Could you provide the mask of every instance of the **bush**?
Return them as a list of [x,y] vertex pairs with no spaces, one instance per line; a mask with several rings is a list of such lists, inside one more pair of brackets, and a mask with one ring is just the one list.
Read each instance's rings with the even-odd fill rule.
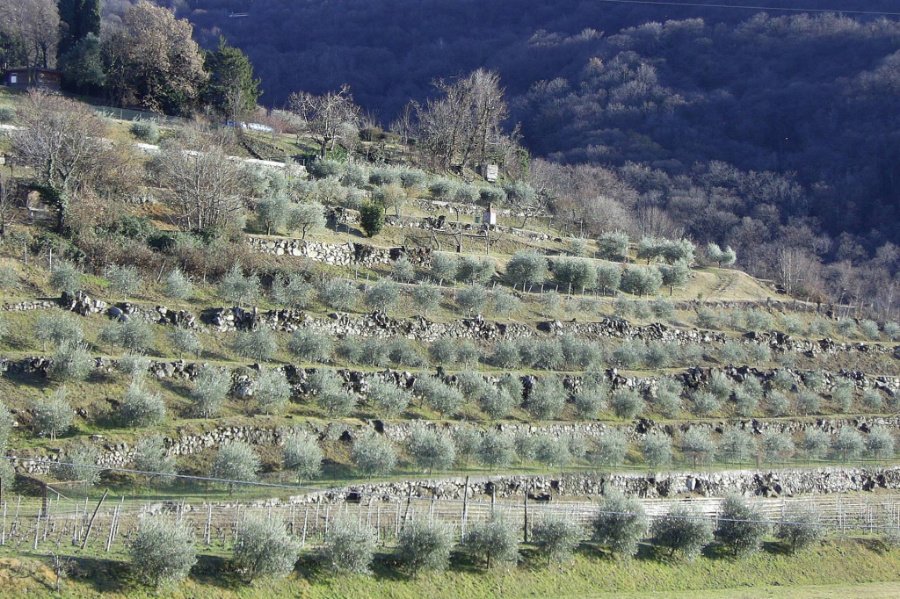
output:
[[804,434],[801,444],[802,449],[805,455],[808,459],[817,460],[823,459],[828,452],[829,442],[829,435],[823,431],[816,429],[808,429]]
[[737,428],[729,428],[722,434],[719,445],[719,455],[725,461],[731,463],[740,463],[750,461],[756,452],[756,444],[751,433]]
[[440,286],[445,281],[452,281],[456,279],[459,266],[457,259],[449,255],[442,253],[436,252],[432,254],[430,274],[433,280],[437,281]]
[[677,418],[681,411],[681,400],[682,386],[677,382],[670,379],[663,379],[659,383],[653,404],[656,411],[667,418]]
[[508,390],[502,389],[488,388],[478,396],[477,401],[479,408],[491,419],[495,420],[505,418],[519,404],[518,400],[510,394]]
[[420,377],[415,380],[414,388],[415,392],[420,395],[428,406],[445,416],[451,416],[456,414],[464,404],[465,400],[462,394],[459,390],[446,385],[438,379],[433,377]]
[[519,559],[518,532],[512,523],[495,514],[489,521],[475,525],[464,537],[462,543],[462,548],[475,559],[484,562],[488,569],[493,565],[515,564]]
[[847,381],[838,382],[833,389],[831,395],[832,400],[840,412],[845,413],[850,412],[853,406],[854,394],[854,388],[852,384]]
[[638,392],[630,389],[621,388],[613,392],[610,399],[610,404],[617,417],[628,420],[633,419],[646,410],[646,404]]
[[465,256],[458,260],[457,265],[456,277],[458,281],[473,285],[477,284],[481,285],[488,284],[495,274],[495,263],[493,259],[489,258],[477,258],[473,256]]
[[609,429],[599,437],[595,439],[593,451],[590,454],[591,461],[600,466],[613,467],[620,466],[624,461],[628,446],[628,442],[625,435],[622,431],[615,429]]
[[351,574],[367,574],[374,556],[377,539],[376,531],[367,525],[354,519],[345,518],[335,521],[326,537],[322,553],[323,559],[333,572]]
[[14,424],[13,416],[12,415],[4,404],[0,402],[0,452],[4,452],[8,447],[9,438]]
[[371,238],[382,232],[384,225],[384,208],[377,204],[367,201],[362,204],[359,209],[360,215],[360,224],[367,237]]
[[509,465],[512,461],[514,457],[514,447],[511,438],[507,435],[495,430],[486,430],[480,440],[477,451],[477,456],[480,463],[490,468],[503,467]]
[[83,344],[77,344],[69,342],[63,342],[51,356],[51,364],[47,374],[52,380],[61,381],[72,381],[85,380],[94,368],[95,362]]
[[670,301],[663,299],[655,299],[650,304],[653,315],[657,318],[665,320],[671,319],[674,315],[674,305]]
[[810,509],[793,509],[785,514],[783,521],[777,527],[775,536],[786,545],[791,553],[810,546],[824,537],[825,531],[818,513]]
[[656,294],[662,284],[662,276],[656,267],[640,267],[628,266],[624,271],[621,278],[620,289],[625,292],[642,297],[646,295],[651,295]]
[[298,430],[293,430],[284,437],[283,454],[283,462],[285,469],[292,471],[300,482],[315,478],[320,474],[324,455],[322,450],[314,437],[308,433]]
[[559,310],[561,306],[561,299],[559,294],[555,291],[551,291],[546,293],[542,293],[540,297],[540,306],[542,315],[550,317],[555,315]]
[[100,480],[100,470],[97,466],[100,455],[99,450],[92,445],[81,443],[66,451],[59,462],[53,469],[53,473],[58,479],[66,481],[76,481],[86,485],[92,485]]
[[131,123],[130,131],[133,136],[143,142],[150,144],[156,144],[159,140],[160,134],[158,125],[155,120],[149,120],[145,121],[141,120],[136,120]]
[[791,408],[791,403],[787,396],[780,392],[776,391],[770,391],[767,398],[768,412],[770,416],[781,417],[789,415]]
[[521,303],[519,299],[514,295],[506,291],[500,290],[494,290],[491,294],[493,312],[499,316],[508,317],[520,309]]
[[342,311],[348,311],[353,309],[356,305],[358,301],[358,292],[356,286],[349,281],[337,279],[329,279],[323,283],[319,290],[319,297],[323,304],[332,309]]
[[168,339],[172,347],[179,352],[179,358],[183,358],[184,354],[190,354],[199,359],[203,349],[202,344],[198,336],[191,330],[179,327],[177,327],[168,332]]
[[852,319],[846,318],[838,319],[837,328],[839,334],[847,338],[851,338],[857,336],[858,332],[856,324]]
[[132,353],[142,354],[153,348],[154,340],[154,334],[150,326],[141,320],[131,319],[123,322],[113,323],[104,328],[100,334],[100,340],[105,343],[116,345]]
[[574,396],[574,407],[579,418],[588,420],[596,418],[599,412],[604,409],[609,392],[608,387],[604,382],[595,380],[585,380],[579,390]]
[[59,387],[47,398],[36,401],[32,407],[33,418],[32,423],[35,433],[42,436],[49,436],[51,440],[55,440],[58,435],[66,433],[73,426],[74,416],[73,410],[66,398],[67,394],[65,387]]
[[725,400],[730,397],[732,390],[732,384],[729,378],[720,371],[714,371],[710,377],[709,382],[709,391],[721,400]]
[[701,391],[695,391],[691,396],[691,411],[695,416],[702,417],[706,417],[719,410],[721,406],[721,401],[713,393]]
[[731,495],[724,500],[719,514],[718,525],[714,533],[715,539],[736,557],[744,556],[757,551],[767,530],[762,514],[750,506],[738,496]]
[[352,461],[361,474],[369,478],[376,476],[388,474],[394,470],[397,458],[395,449],[389,440],[380,435],[370,434],[357,438],[353,444],[351,454]]
[[639,501],[627,498],[617,493],[612,493],[601,500],[598,512],[592,521],[592,540],[609,549],[613,554],[621,556],[634,556],[637,552],[638,544],[647,531],[647,519],[643,508]]
[[40,314],[34,326],[34,335],[42,344],[45,349],[48,341],[57,347],[65,343],[72,344],[78,344],[82,342],[83,338],[83,332],[79,322],[72,315],[52,314]]
[[889,322],[884,324],[884,332],[888,339],[894,341],[900,339],[900,325],[896,322]]
[[766,461],[770,463],[779,463],[784,462],[791,458],[796,450],[793,442],[790,437],[782,433],[772,431],[768,431],[763,434],[761,443],[764,456]]
[[260,295],[260,286],[258,277],[254,275],[244,275],[240,264],[236,263],[232,267],[221,279],[218,286],[218,292],[219,296],[235,305],[248,304],[254,303]]
[[606,294],[613,294],[620,288],[622,271],[618,265],[598,265],[596,271],[597,288]]
[[[735,389],[734,394],[734,410],[737,415],[743,417],[749,417],[753,415],[757,412],[762,391],[756,379],[747,379],[744,383]],[[751,380],[755,383],[748,384]]]
[[339,177],[344,169],[342,164],[336,160],[322,159],[318,159],[308,165],[309,174],[317,179],[325,179],[331,177]]
[[452,533],[450,528],[442,523],[437,522],[414,521],[405,525],[400,532],[395,557],[403,569],[414,575],[424,571],[442,571],[446,569],[449,563],[450,553],[452,546]]
[[551,420],[557,418],[565,405],[567,394],[559,380],[553,377],[544,377],[536,382],[530,391],[523,406],[533,418],[540,420]]
[[532,527],[532,541],[549,561],[558,563],[569,562],[572,558],[572,554],[584,535],[584,532],[580,525],[560,515],[552,514],[547,514]]
[[187,577],[190,570],[196,562],[196,553],[192,534],[187,526],[160,516],[145,515],[140,521],[137,531],[129,547],[129,553],[134,572],[146,583],[157,587],[167,584],[173,584]]
[[820,396],[816,393],[808,391],[803,391],[797,395],[797,407],[799,412],[804,415],[816,414],[820,412],[821,402]]
[[278,414],[282,412],[290,400],[292,391],[284,372],[279,369],[262,369],[255,384],[254,395],[258,410],[264,414]]
[[166,414],[166,407],[161,395],[148,391],[140,381],[136,380],[132,382],[126,392],[120,411],[122,421],[125,426],[138,427],[145,427],[157,425],[164,421]]
[[713,527],[711,521],[703,515],[686,506],[675,505],[668,514],[655,520],[651,529],[652,538],[655,545],[668,549],[671,557],[677,551],[690,560],[699,555],[704,547],[713,541]]
[[139,439],[135,445],[134,460],[134,466],[136,470],[157,474],[147,475],[149,479],[160,484],[171,484],[175,479],[176,470],[174,456],[167,455],[164,443],[163,437],[159,435],[152,435]]
[[207,418],[216,417],[219,413],[231,388],[231,376],[228,371],[210,366],[204,366],[198,374],[193,388],[190,393],[190,398],[193,402],[192,411],[196,416]]
[[216,455],[211,470],[211,476],[215,478],[226,479],[229,493],[232,491],[234,483],[229,481],[255,481],[260,468],[260,459],[250,445],[241,441],[232,441],[221,446]]
[[330,338],[326,334],[307,328],[302,328],[296,330],[292,335],[288,345],[288,349],[301,360],[307,362],[312,362],[327,363],[331,361],[331,357],[333,350],[333,346]]
[[586,289],[590,289],[596,286],[596,269],[592,262],[584,259],[576,258],[561,257],[557,258],[553,261],[553,272],[554,280],[559,284],[566,287],[570,293],[574,290],[583,292]]
[[407,450],[412,460],[416,466],[426,472],[448,469],[455,461],[455,449],[452,439],[447,435],[423,426],[413,427],[407,442]]
[[372,308],[385,312],[395,307],[399,297],[399,286],[393,281],[386,279],[382,279],[369,288],[365,298],[366,304]]
[[641,450],[645,463],[654,468],[657,468],[671,464],[672,459],[672,452],[671,441],[669,437],[663,433],[656,432],[652,432],[646,435],[641,443]]
[[415,268],[409,260],[405,256],[401,256],[393,263],[391,271],[391,277],[399,282],[409,283],[415,280],[416,276],[416,272]]
[[81,289],[82,281],[82,274],[72,263],[65,261],[58,261],[50,276],[49,282],[52,288],[58,292],[63,293],[73,294]]
[[862,401],[863,405],[868,411],[875,412],[880,412],[883,408],[883,399],[881,395],[877,390],[868,389],[863,392]]
[[438,288],[430,285],[421,284],[414,287],[412,294],[413,301],[416,307],[423,313],[427,313],[432,312],[439,307],[441,298],[441,293]]
[[883,460],[893,459],[895,455],[895,438],[889,429],[880,426],[876,426],[871,429],[866,440],[866,451],[869,456],[876,459]]
[[502,368],[509,369],[517,368],[521,366],[521,362],[518,344],[514,341],[510,340],[501,340],[495,345],[489,360],[492,365]]
[[280,305],[297,309],[307,309],[312,305],[315,291],[314,287],[306,281],[301,274],[295,273],[288,275],[280,274],[275,276],[271,288],[271,295],[273,300]]
[[278,344],[275,335],[272,330],[266,327],[261,327],[247,331],[241,331],[237,333],[232,345],[232,349],[239,355],[252,359],[258,362],[263,362],[271,359],[278,349]]
[[387,349],[389,360],[397,366],[419,367],[425,364],[426,360],[419,352],[418,348],[410,340],[403,338],[396,338],[389,342]]
[[127,299],[131,296],[140,288],[142,284],[140,276],[136,268],[132,266],[127,266],[109,265],[104,270],[104,276],[109,282],[109,289],[113,292]]
[[381,417],[397,417],[405,411],[410,401],[410,395],[408,391],[399,387],[393,383],[376,379],[370,383],[367,395],[368,402],[376,411]]
[[233,565],[247,580],[254,580],[258,578],[282,578],[291,573],[300,553],[300,544],[289,535],[283,522],[277,519],[273,519],[263,514],[255,514],[251,513],[241,518],[236,527],[232,558]]
[[693,466],[708,464],[712,461],[716,451],[716,446],[708,432],[697,428],[691,428],[683,435],[681,443],[681,449],[682,453],[686,459],[690,460]]
[[[528,344],[533,354],[530,361],[531,365],[536,368],[548,370],[557,370],[563,365],[564,357],[561,344],[558,339],[545,339],[536,341],[528,340]],[[523,344],[520,348],[524,347],[524,340]]]
[[598,249],[598,255],[603,258],[615,261],[622,261],[626,259],[629,245],[629,238],[626,232],[619,231],[602,233],[597,241]]

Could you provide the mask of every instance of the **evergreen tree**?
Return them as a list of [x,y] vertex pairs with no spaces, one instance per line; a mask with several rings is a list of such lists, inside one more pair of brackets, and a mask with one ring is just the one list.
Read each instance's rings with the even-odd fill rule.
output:
[[60,40],[58,46],[58,55],[61,57],[89,35],[92,35],[99,38],[101,26],[101,0],[59,0],[58,5],[60,20]]
[[210,75],[204,94],[204,101],[228,117],[233,118],[242,113],[251,111],[255,108],[258,99],[262,93],[259,88],[261,81],[254,78],[253,67],[247,56],[240,49],[227,45],[225,38],[220,38],[218,50],[211,52],[207,52],[205,60],[205,69]]

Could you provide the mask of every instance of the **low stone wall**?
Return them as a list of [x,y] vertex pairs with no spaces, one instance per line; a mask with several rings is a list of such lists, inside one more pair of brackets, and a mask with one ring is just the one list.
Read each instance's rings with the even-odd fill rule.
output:
[[249,246],[257,252],[279,256],[288,256],[301,257],[331,265],[347,266],[356,265],[368,267],[389,264],[404,256],[416,266],[425,267],[430,264],[431,252],[429,248],[411,248],[401,247],[385,248],[359,243],[329,244],[298,239],[278,238],[248,237]]

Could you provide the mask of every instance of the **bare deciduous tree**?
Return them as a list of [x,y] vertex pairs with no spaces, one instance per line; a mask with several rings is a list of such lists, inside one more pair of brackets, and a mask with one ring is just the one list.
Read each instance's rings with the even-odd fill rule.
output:
[[0,0],[0,31],[14,46],[20,54],[20,59],[25,61],[24,65],[30,69],[39,68],[49,68],[55,60],[57,46],[59,41],[60,19],[56,0]]
[[357,133],[361,122],[361,108],[354,103],[349,86],[345,85],[335,92],[328,92],[319,96],[304,92],[297,92],[291,95],[288,102],[289,109],[299,120],[306,133],[311,134],[320,145],[320,157],[324,158],[327,151],[333,149],[338,141],[348,139]]

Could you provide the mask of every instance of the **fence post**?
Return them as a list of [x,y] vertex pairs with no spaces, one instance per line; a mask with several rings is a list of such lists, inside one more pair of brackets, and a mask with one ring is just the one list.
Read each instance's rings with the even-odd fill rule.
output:
[[469,476],[466,476],[464,488],[463,507],[460,538],[464,538],[466,533],[468,510],[468,498],[469,480]]
[[108,494],[108,490],[107,488],[99,501],[88,523],[87,529],[82,540],[81,549],[84,549],[88,540],[96,517],[99,510],[102,505]]
[[205,543],[208,548],[211,544],[211,527],[212,507],[211,503],[207,503],[207,515],[205,531]]
[[528,544],[528,487],[526,486],[524,493],[524,519],[523,532],[524,542]]

